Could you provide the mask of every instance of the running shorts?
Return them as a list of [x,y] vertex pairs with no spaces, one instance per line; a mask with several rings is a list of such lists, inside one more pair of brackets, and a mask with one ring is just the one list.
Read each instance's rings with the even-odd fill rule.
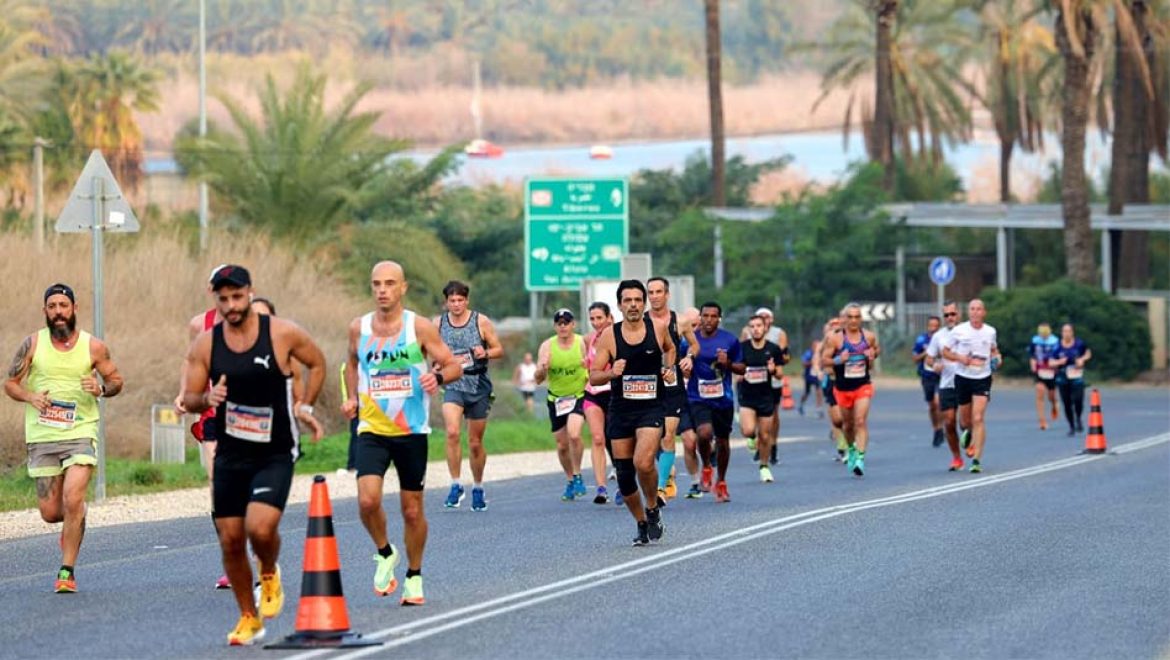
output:
[[428,436],[424,434],[412,434],[400,436],[385,436],[369,433],[361,433],[357,439],[355,454],[355,466],[358,478],[369,475],[384,477],[392,462],[395,467],[400,489],[406,491],[418,492],[424,489],[427,461],[427,450]]

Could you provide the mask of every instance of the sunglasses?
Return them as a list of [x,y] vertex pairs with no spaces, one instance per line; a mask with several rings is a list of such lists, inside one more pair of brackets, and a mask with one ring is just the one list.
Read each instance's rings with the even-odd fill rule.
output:
[[573,322],[571,321],[567,321],[561,320],[563,321],[557,321],[556,320],[555,325],[560,326],[565,326],[569,325]]
[[950,312],[952,313],[944,313],[943,316],[946,317],[957,317],[959,313],[955,312]]

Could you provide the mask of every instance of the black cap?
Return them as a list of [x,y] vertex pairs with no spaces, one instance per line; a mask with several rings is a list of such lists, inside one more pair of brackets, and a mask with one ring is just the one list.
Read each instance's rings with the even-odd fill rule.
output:
[[553,319],[554,323],[565,321],[573,321],[575,317],[571,310],[567,308],[560,308],[554,312]]
[[44,294],[44,302],[46,303],[51,296],[56,295],[65,295],[73,303],[75,303],[75,295],[72,289],[68,285],[61,283],[56,283],[47,288]]
[[225,285],[229,285],[237,287],[243,287],[252,285],[249,272],[241,266],[228,264],[219,268],[213,273],[210,284],[213,290],[217,290]]

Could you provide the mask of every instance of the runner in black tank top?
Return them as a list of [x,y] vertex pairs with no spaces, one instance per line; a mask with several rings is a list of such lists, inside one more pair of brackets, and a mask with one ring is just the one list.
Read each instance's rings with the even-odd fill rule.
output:
[[657,319],[660,323],[665,322],[667,332],[676,350],[676,358],[672,367],[675,373],[674,385],[664,383],[660,394],[663,410],[663,431],[658,459],[658,497],[665,502],[675,498],[678,490],[673,475],[676,453],[675,438],[687,403],[687,397],[679,364],[683,355],[679,350],[684,335],[694,336],[683,322],[684,331],[680,331],[679,317],[669,306],[670,298],[669,281],[662,277],[651,277],[646,284],[649,310],[646,315],[648,320]]
[[[616,345],[616,359],[626,359],[626,365],[622,375],[611,382],[609,418],[625,418],[617,420],[622,422],[635,421],[648,414],[661,415],[660,392],[663,385],[661,373],[663,369],[662,352],[653,331],[653,326],[648,323],[644,324],[646,331],[642,341],[636,345],[631,345],[626,342],[622,329],[625,323],[619,322],[612,326]],[[617,437],[630,437],[632,433],[623,433]]]
[[210,378],[213,383],[226,376],[229,389],[229,398],[216,408],[215,427],[220,443],[216,456],[252,458],[286,455],[294,460],[297,456],[299,433],[292,420],[291,376],[282,372],[274,353],[271,337],[269,315],[258,315],[259,333],[255,344],[243,353],[235,353],[225,344],[223,323],[213,326]]

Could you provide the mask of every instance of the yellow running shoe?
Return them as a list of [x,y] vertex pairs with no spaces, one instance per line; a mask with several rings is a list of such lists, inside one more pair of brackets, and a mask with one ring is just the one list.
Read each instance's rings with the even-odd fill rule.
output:
[[275,618],[281,613],[284,603],[284,596],[279,565],[277,565],[275,574],[260,574],[260,596],[258,605],[260,615],[265,619]]
[[669,476],[664,491],[667,500],[672,500],[676,498],[677,494],[677,488],[674,476]]
[[227,641],[229,646],[249,646],[263,639],[266,632],[260,619],[254,614],[244,614],[240,618],[234,630],[227,635]]
[[415,575],[405,579],[403,587],[403,594],[401,600],[401,605],[406,606],[415,606],[422,605],[426,602],[423,593],[423,580],[421,575]]

